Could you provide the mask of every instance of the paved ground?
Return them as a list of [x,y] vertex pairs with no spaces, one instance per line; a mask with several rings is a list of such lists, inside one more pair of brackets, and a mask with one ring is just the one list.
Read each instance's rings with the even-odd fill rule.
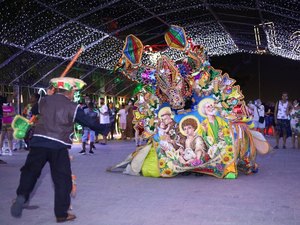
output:
[[[170,224],[175,225],[291,225],[300,224],[300,150],[288,149],[279,149],[268,155],[258,156],[257,160],[260,166],[258,174],[247,176],[241,175],[235,180],[218,179],[210,176],[197,177],[192,175],[188,176],[179,176],[171,179],[151,178],[124,175],[120,173],[111,173],[105,172],[106,168],[122,160],[135,147],[133,142],[121,142],[115,141],[106,146],[97,145],[97,149],[94,156],[83,156],[78,154],[80,146],[75,144],[70,153],[75,156],[72,164],[73,172],[77,175],[78,191],[76,198],[72,200],[73,212],[78,216],[77,220],[69,223],[73,225],[162,225]],[[14,197],[19,178],[19,169],[23,165],[27,152],[19,151],[13,156],[0,157],[7,161],[8,165],[0,165],[0,194],[1,198],[0,211],[0,225],[41,225],[56,224],[53,209],[53,188],[48,164],[44,169],[32,196],[29,209],[24,209],[22,219],[12,218],[9,213],[9,208]],[[272,145],[274,140],[270,139]]]

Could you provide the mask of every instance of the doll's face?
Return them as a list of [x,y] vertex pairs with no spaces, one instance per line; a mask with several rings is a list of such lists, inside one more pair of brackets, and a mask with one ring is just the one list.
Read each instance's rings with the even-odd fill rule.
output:
[[171,123],[172,121],[171,114],[165,114],[161,116],[161,121],[164,125],[166,128],[166,125]]
[[204,112],[206,115],[210,115],[211,116],[216,115],[216,110],[213,104],[212,103],[208,103],[204,105]]
[[193,136],[195,131],[194,127],[191,125],[187,125],[183,127],[183,129],[187,136]]
[[185,102],[180,89],[176,88],[170,88],[169,93],[169,101],[172,107],[172,108],[176,109],[180,109],[184,107]]
[[160,123],[160,128],[165,129],[166,128],[166,124],[162,121]]

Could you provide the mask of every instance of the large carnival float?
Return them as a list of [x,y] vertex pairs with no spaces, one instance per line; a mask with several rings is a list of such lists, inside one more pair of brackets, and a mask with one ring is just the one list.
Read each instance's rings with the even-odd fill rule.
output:
[[235,179],[240,171],[246,174],[256,173],[258,169],[256,158],[257,153],[266,154],[269,150],[270,146],[263,136],[253,129],[252,119],[248,112],[239,85],[235,85],[236,81],[227,74],[210,66],[204,47],[193,43],[192,39],[187,38],[183,28],[172,25],[165,35],[165,41],[170,49],[181,52],[183,57],[177,61],[173,61],[166,55],[159,53],[155,65],[150,65],[143,62],[143,57],[149,49],[145,47],[139,39],[133,35],[127,36],[121,58],[115,68],[115,72],[121,73],[132,80],[140,83],[144,86],[137,95],[137,101],[135,102],[134,119],[135,128],[139,130],[147,141],[145,145],[138,147],[123,161],[109,168],[108,172],[121,168],[127,174],[154,177],[172,177],[185,172],[191,172],[210,175],[220,178]]

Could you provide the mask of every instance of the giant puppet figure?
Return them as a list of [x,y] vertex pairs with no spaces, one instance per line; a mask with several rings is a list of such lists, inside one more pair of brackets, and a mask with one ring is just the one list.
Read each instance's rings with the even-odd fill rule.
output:
[[231,79],[227,73],[223,74],[221,70],[214,69],[208,61],[203,46],[194,45],[191,39],[187,39],[184,30],[177,26],[171,26],[169,30],[165,35],[165,39],[169,47],[183,52],[184,56],[180,61],[174,62],[168,57],[162,53],[155,66],[145,65],[141,63],[143,45],[140,40],[133,35],[128,36],[123,50],[123,55],[115,69],[133,80],[143,84],[144,88],[138,95],[138,100],[135,104],[136,108],[134,123],[144,124],[144,137],[148,139],[148,143],[138,148],[123,161],[107,169],[111,171],[126,166],[124,173],[135,175],[139,175],[155,177],[172,177],[187,171],[206,174],[221,178],[236,178],[239,171],[248,174],[255,173],[259,170],[256,161],[256,152],[264,154],[269,151],[269,145],[262,135],[252,129],[253,125],[244,102],[242,93],[239,86],[235,84],[235,80]]

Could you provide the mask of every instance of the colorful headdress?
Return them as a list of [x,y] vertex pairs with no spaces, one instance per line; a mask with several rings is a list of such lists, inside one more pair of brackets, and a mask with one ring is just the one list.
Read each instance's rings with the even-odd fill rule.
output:
[[54,78],[50,80],[50,84],[51,84],[56,88],[68,90],[68,91],[73,90],[79,90],[83,88],[86,84],[85,82],[79,79],[70,77],[57,77],[59,78]]

